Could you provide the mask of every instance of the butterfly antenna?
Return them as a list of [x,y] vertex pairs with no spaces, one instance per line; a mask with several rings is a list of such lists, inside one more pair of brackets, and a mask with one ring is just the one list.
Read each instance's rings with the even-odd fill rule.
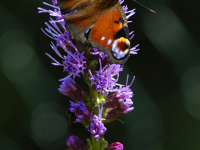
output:
[[157,13],[155,11],[147,7],[135,0],[132,1],[134,1],[145,8],[154,13]]

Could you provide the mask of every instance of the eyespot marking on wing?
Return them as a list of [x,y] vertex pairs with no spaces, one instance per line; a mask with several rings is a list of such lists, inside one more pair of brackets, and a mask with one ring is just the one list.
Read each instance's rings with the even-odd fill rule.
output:
[[107,43],[107,45],[110,45],[112,43],[112,39],[109,39]]
[[116,59],[123,59],[128,54],[130,46],[130,41],[127,39],[123,37],[122,37],[118,39],[117,39],[113,42],[111,51],[113,55]]
[[105,37],[102,37],[101,40],[105,40]]

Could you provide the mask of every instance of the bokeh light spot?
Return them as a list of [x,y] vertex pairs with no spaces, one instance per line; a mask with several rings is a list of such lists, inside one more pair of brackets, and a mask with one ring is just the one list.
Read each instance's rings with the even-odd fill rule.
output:
[[184,96],[184,102],[183,102],[185,107],[192,116],[196,119],[200,120],[200,86],[200,68],[199,66],[197,67],[193,67],[186,71],[184,75],[182,77],[182,88],[181,86],[182,93]]
[[[131,127],[129,130],[133,133],[134,133],[134,143],[138,145],[135,147],[140,147],[140,150],[145,150],[150,149],[159,150],[157,149],[161,150],[160,148],[162,147],[164,140],[165,136],[164,135],[163,129],[161,123],[156,120],[154,118],[150,118],[146,119],[140,119],[135,122]],[[132,138],[130,141],[131,142]],[[142,144],[141,142],[142,140]],[[143,144],[144,143],[146,144]]]
[[19,70],[28,65],[30,62],[34,52],[32,48],[25,43],[21,41],[20,41],[16,43],[12,43],[11,45],[7,45],[2,51],[4,51],[3,55],[1,55],[2,66],[5,68],[12,70]]
[[[0,59],[1,61],[1,66],[9,70],[19,70],[26,66],[31,62],[31,58],[33,57],[34,51],[32,47],[27,44],[23,38],[20,38],[20,37],[24,36],[24,33],[19,31],[15,31],[11,32],[7,32],[2,36],[0,40],[2,48],[1,51]],[[16,34],[16,38],[15,36]],[[18,36],[19,38],[17,38]]]
[[68,124],[67,120],[63,116],[59,114],[57,110],[57,106],[52,107],[52,105],[48,103],[42,103],[44,104],[40,104],[33,112],[31,122],[31,133],[34,139],[40,146],[45,147],[44,145],[48,144],[46,143],[51,143],[61,138],[67,134],[66,132],[68,128]]

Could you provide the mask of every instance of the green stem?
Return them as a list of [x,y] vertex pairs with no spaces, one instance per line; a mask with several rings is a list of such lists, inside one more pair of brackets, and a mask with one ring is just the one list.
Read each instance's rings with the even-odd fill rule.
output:
[[102,136],[97,142],[96,139],[92,136],[91,135],[91,139],[87,139],[88,144],[89,146],[89,150],[105,150],[106,149],[108,145],[107,141],[105,141],[105,140]]

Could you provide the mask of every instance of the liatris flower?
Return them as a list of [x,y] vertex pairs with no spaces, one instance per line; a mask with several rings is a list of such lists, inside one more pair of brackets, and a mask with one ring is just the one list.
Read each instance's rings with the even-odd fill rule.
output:
[[102,118],[103,103],[102,101],[102,104],[101,109],[99,105],[99,109],[98,116],[94,115],[93,118],[89,119],[91,120],[90,126],[89,124],[88,130],[94,137],[96,140],[97,142],[100,138],[101,137],[102,137],[107,129],[106,130],[106,126],[105,128],[104,125],[102,121],[106,119]]
[[[96,48],[88,47],[80,43],[82,41],[70,40],[71,36],[66,26],[65,17],[74,12],[69,12],[69,14],[62,14],[60,8],[56,6],[58,4],[57,0],[52,0],[53,5],[45,3],[44,4],[54,9],[55,10],[47,10],[39,7],[39,13],[49,13],[50,17],[55,17],[54,19],[50,18],[49,23],[45,22],[47,28],[42,30],[45,34],[57,43],[55,45],[52,41],[50,45],[53,50],[62,60],[58,61],[48,53],[45,54],[53,60],[52,65],[63,67],[63,72],[67,73],[67,76],[59,80],[63,82],[58,89],[62,94],[70,97],[74,101],[70,101],[71,106],[69,109],[76,117],[76,122],[81,122],[91,134],[91,139],[87,139],[88,144],[82,140],[75,136],[70,136],[67,141],[67,146],[72,150],[93,150],[97,149],[102,150],[122,150],[123,146],[121,143],[117,142],[108,145],[108,143],[103,137],[107,129],[105,128],[104,124],[118,118],[120,115],[128,113],[134,109],[132,100],[133,94],[132,90],[130,89],[135,77],[133,78],[132,82],[128,86],[128,75],[127,78],[126,85],[118,84],[117,82],[119,78],[119,72],[123,72],[123,66],[119,64],[111,64],[108,56]],[[75,82],[76,77],[82,77],[87,84],[89,89],[88,93],[84,91],[82,87]],[[135,14],[134,10],[128,11],[128,6],[123,6],[122,8],[127,15],[126,18],[128,20],[131,16]],[[130,54],[137,54],[138,49],[136,48],[140,45],[137,45],[130,49]],[[131,40],[134,36],[133,32],[129,32]],[[120,5],[125,1],[119,0]],[[130,23],[131,21],[126,21]]]
[[[90,75],[89,79],[91,82],[91,87],[97,91],[98,92],[102,92],[103,94],[107,93],[108,94],[110,92],[115,91],[116,83],[117,79],[118,81],[119,72],[123,70],[123,68],[118,64],[112,64],[106,65],[102,68],[101,60],[99,60],[100,69],[97,72],[96,70],[93,76],[90,70],[89,71]],[[115,80],[114,76],[116,76],[117,74],[117,78]]]
[[81,87],[78,85],[77,85],[75,81],[69,77],[66,77],[65,80],[64,78],[62,83],[58,89],[62,94],[70,97],[76,102],[82,101],[86,101],[86,95],[87,95],[85,91],[83,91]]
[[75,136],[71,135],[73,136],[71,136],[68,138],[66,143],[69,148],[73,150],[88,150],[89,147],[86,142],[85,142],[79,138]]
[[105,149],[108,150],[123,150],[123,145],[119,142],[114,142],[116,143],[109,144],[107,148]]
[[70,111],[74,113],[77,118],[76,120],[77,122],[81,122],[89,120],[92,116],[92,113],[90,109],[86,106],[85,105],[82,101],[80,103],[80,101],[77,103],[73,103],[75,102],[70,101],[71,105],[70,103],[71,106]]
[[123,114],[127,114],[128,113],[134,109],[134,107],[129,107],[134,104],[133,103],[131,99],[133,97],[133,93],[129,87],[131,86],[133,82],[135,77],[133,79],[130,85],[127,85],[128,80],[128,76],[127,75],[127,79],[126,86],[124,87],[120,87],[117,92],[114,93],[106,97],[105,98],[106,101],[105,102],[104,107],[108,108],[106,119],[108,120],[112,120],[118,117]]

